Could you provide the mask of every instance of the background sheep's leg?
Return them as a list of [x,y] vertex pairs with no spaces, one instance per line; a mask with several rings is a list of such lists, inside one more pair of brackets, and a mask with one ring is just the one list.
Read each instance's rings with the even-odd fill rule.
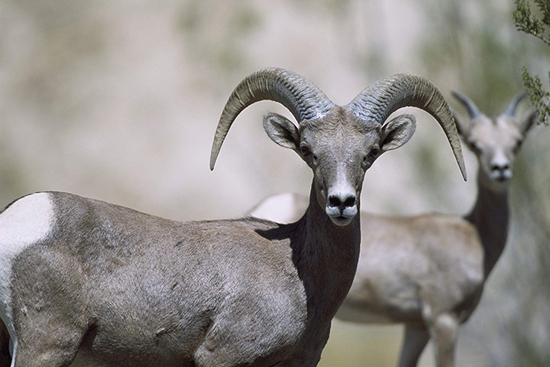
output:
[[435,318],[434,322],[430,327],[430,332],[434,345],[436,365],[438,367],[455,367],[455,354],[458,324],[457,320],[453,315],[447,314],[441,314]]
[[416,325],[406,325],[405,330],[404,339],[399,362],[399,367],[413,367],[417,365],[420,356],[428,342],[430,337],[428,330],[424,326]]

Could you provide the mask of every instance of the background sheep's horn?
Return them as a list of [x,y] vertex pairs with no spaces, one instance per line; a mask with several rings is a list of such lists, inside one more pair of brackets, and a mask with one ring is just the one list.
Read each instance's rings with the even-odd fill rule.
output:
[[522,91],[514,97],[514,98],[510,103],[504,113],[506,115],[511,117],[515,117],[516,110],[519,103],[520,102],[525,98],[527,94],[526,91]]
[[236,87],[226,103],[217,127],[211,152],[210,169],[213,169],[218,155],[224,140],[233,122],[242,110],[256,102],[266,100],[270,100],[278,102],[285,106],[294,116],[298,122],[323,117],[334,105],[323,92],[312,83],[294,72],[278,68],[267,68],[256,72],[248,76]]
[[482,115],[475,103],[465,95],[457,91],[452,91],[451,93],[466,109],[469,115],[470,119],[474,119],[477,118]]
[[431,114],[438,122],[444,131],[450,144],[464,180],[466,180],[467,176],[459,138],[452,114],[448,105],[443,96],[434,84],[428,80],[419,76],[403,74],[397,74],[374,83],[363,91],[347,105],[358,117],[366,121],[375,121],[381,124],[395,111],[400,108],[409,106],[419,108]]

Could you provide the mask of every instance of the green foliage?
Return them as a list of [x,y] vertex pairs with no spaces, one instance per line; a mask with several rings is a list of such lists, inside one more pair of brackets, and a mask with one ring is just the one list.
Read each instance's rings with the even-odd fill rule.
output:
[[[534,36],[550,46],[550,36],[546,27],[550,27],[550,0],[532,0],[538,5],[538,14],[534,15],[527,0],[515,0],[516,9],[513,13],[514,22],[518,30]],[[524,66],[521,73],[531,102],[539,113],[539,123],[543,123],[547,125],[550,123],[550,92],[544,90],[539,75],[531,76]],[[550,71],[548,76],[550,81]]]
[[550,35],[546,34],[546,26],[550,26],[550,1],[546,0],[533,0],[538,6],[542,19],[540,19],[531,13],[531,8],[527,0],[515,0],[516,9],[513,13],[514,21],[518,30],[519,30],[532,35],[538,38],[550,46]]
[[[522,69],[522,76],[531,102],[539,113],[539,123],[543,123],[548,125],[550,120],[550,92],[543,89],[542,83],[538,75],[531,76],[525,66]],[[550,71],[548,75],[550,81]]]

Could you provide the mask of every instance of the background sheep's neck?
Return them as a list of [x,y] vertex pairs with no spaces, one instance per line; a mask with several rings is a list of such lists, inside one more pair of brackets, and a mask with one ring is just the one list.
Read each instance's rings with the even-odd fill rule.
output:
[[482,172],[480,171],[477,178],[478,184],[478,192],[476,202],[471,212],[465,218],[473,224],[478,230],[484,248],[485,256],[485,275],[487,277],[503,252],[507,239],[510,213],[509,212],[508,194],[509,188],[499,191],[495,191],[483,183]]

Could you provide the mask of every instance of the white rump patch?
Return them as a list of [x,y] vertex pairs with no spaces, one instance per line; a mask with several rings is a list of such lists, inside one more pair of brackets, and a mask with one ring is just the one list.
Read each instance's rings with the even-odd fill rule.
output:
[[11,283],[12,263],[14,258],[28,247],[46,237],[50,232],[54,222],[54,207],[48,193],[37,193],[21,198],[8,207],[4,212],[0,214],[0,316],[4,322],[12,338],[12,342],[10,346],[16,344],[11,309],[10,310],[11,296]]
[[308,204],[308,197],[302,196],[295,194],[284,193],[284,194],[275,195],[268,198],[263,201],[251,210],[248,215],[256,218],[269,220],[274,222],[286,224],[294,222],[300,219],[306,211]]

